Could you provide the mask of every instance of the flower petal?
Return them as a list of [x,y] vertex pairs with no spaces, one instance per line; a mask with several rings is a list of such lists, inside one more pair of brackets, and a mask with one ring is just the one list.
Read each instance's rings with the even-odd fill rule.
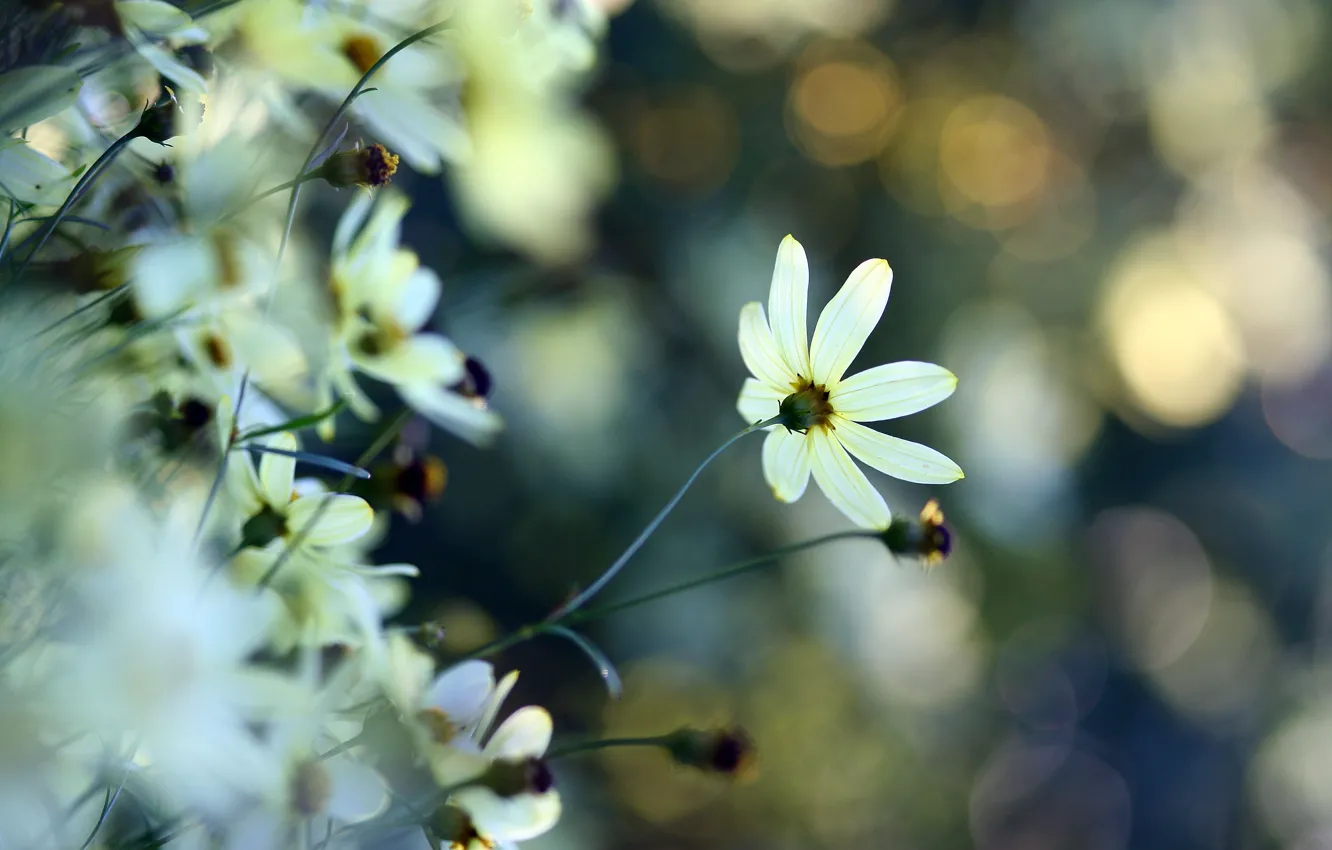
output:
[[874,529],[885,529],[891,521],[891,514],[883,498],[873,487],[864,474],[854,463],[832,432],[822,428],[810,433],[813,475],[820,488],[832,504],[859,526]]
[[370,819],[380,814],[387,808],[390,798],[383,780],[375,770],[346,755],[342,755],[326,760],[325,765],[330,781],[330,794],[325,807],[325,813],[343,823],[356,823]]
[[790,387],[793,391],[797,377],[796,370],[785,361],[773,338],[762,305],[757,302],[750,302],[743,307],[740,316],[738,339],[742,357],[747,367],[755,377],[777,389]]
[[483,446],[490,444],[503,429],[503,420],[494,412],[446,388],[430,384],[414,384],[399,386],[399,392],[406,403],[437,425],[476,445]]
[[807,310],[809,271],[807,258],[802,246],[789,234],[780,243],[770,288],[769,305],[770,325],[775,342],[785,361],[798,375],[811,376],[808,342]]
[[[287,511],[290,529],[297,535],[304,531],[304,543],[308,546],[330,546],[349,542],[363,536],[370,528],[373,522],[373,511],[364,500],[356,496],[343,494],[306,496],[293,501]],[[320,506],[325,500],[329,503],[321,511]],[[316,514],[319,520],[311,526]]]
[[[271,453],[263,453],[259,463],[259,482],[265,503],[279,511],[286,507],[292,500],[294,475],[296,460],[289,456]],[[271,439],[269,443],[273,448],[288,452],[297,450],[299,444],[291,433],[280,433]]]
[[560,795],[554,791],[543,794],[522,793],[508,798],[501,797],[489,789],[482,787],[463,788],[454,794],[453,800],[468,812],[478,832],[487,839],[498,842],[525,841],[543,834],[558,822],[561,812]]
[[441,283],[434,271],[424,267],[417,267],[403,283],[397,297],[394,313],[394,317],[401,326],[415,331],[424,326],[432,317],[440,296]]
[[451,385],[462,379],[464,355],[446,338],[438,334],[422,333],[402,342],[383,355],[369,356],[352,353],[358,369],[375,378],[391,384],[425,383]]
[[778,414],[781,401],[786,397],[783,393],[765,383],[753,378],[747,378],[744,383],[737,404],[737,409],[748,425],[766,420]]
[[773,490],[774,495],[778,500],[789,503],[797,501],[806,489],[810,473],[810,435],[791,432],[783,427],[775,427],[770,431],[763,444],[762,463],[765,478]]
[[926,484],[946,484],[965,477],[959,466],[945,455],[924,445],[888,436],[862,425],[838,417],[835,421],[836,427],[835,436],[849,452],[868,465],[884,473],[908,482]]
[[425,695],[425,707],[440,709],[452,723],[460,727],[470,726],[480,718],[495,687],[493,667],[487,661],[471,660],[454,665],[437,676]]
[[489,758],[520,759],[542,756],[549,745],[553,729],[552,719],[546,709],[536,706],[528,706],[519,709],[507,718],[498,728],[484,747],[484,754]]
[[839,291],[823,310],[816,325],[811,345],[811,364],[814,380],[831,390],[839,381],[880,319],[889,297],[893,274],[886,260],[872,259],[864,262],[853,271]]
[[857,422],[878,421],[904,416],[926,409],[948,398],[956,389],[957,377],[937,364],[909,361],[881,365],[856,374],[838,384],[830,393],[829,401],[838,415]]
[[479,740],[487,734],[497,715],[502,705],[514,687],[519,677],[519,672],[515,670],[505,675],[498,683],[489,697],[475,726],[472,730],[473,736]]

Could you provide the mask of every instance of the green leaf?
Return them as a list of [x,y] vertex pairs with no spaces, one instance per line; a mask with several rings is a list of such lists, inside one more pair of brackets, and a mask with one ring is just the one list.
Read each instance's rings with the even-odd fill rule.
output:
[[295,432],[303,429],[312,427],[341,411],[346,403],[339,399],[327,409],[292,419],[278,425],[267,427],[259,427],[248,431],[240,435],[236,440],[237,444],[256,438],[286,431]]
[[60,112],[74,104],[83,82],[76,72],[66,67],[48,65],[19,68],[0,75],[0,131],[10,131],[34,124]]

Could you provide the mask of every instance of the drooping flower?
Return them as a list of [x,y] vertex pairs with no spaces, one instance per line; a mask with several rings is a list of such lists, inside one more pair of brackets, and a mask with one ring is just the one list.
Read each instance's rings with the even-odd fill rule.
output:
[[737,404],[740,414],[751,424],[782,415],[781,426],[770,426],[762,454],[763,473],[779,501],[794,502],[804,493],[811,473],[829,500],[858,526],[886,529],[892,517],[885,501],[851,459],[851,455],[887,475],[915,483],[944,484],[964,477],[960,468],[948,457],[923,445],[882,434],[860,423],[893,419],[923,410],[949,397],[956,387],[956,376],[936,364],[910,361],[884,364],[845,378],[845,373],[881,317],[889,296],[893,273],[886,260],[869,259],[855,269],[818,318],[812,339],[807,336],[808,261],[800,244],[789,234],[780,245],[772,280],[767,314],[759,302],[746,303],[740,315],[739,344],[744,362],[755,377],[746,379]]

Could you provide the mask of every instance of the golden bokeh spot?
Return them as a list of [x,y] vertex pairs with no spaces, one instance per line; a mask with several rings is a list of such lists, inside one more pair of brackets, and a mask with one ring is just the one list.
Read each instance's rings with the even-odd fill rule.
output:
[[712,89],[699,87],[671,95],[658,104],[641,110],[633,126],[632,146],[639,163],[648,175],[672,189],[691,194],[707,193],[724,184],[734,168],[739,150],[739,134],[737,121],[730,103]]
[[870,45],[858,42],[822,42],[806,50],[798,64],[800,68],[788,94],[788,132],[795,144],[812,160],[828,166],[850,165],[872,159],[883,150],[899,123],[903,105],[903,97],[895,68],[889,59]]
[[1102,319],[1108,347],[1135,407],[1158,422],[1175,427],[1195,427],[1217,419],[1230,407],[1241,389],[1246,362],[1239,331],[1217,298],[1193,275],[1167,240],[1159,239],[1133,247],[1113,270],[1103,296]]
[[364,33],[356,33],[345,38],[342,43],[341,48],[342,53],[362,75],[368,72],[383,55],[383,51],[378,42],[374,37]]
[[[965,99],[956,106],[943,124],[939,141],[939,163],[941,188],[952,213],[966,223],[990,229],[1005,229],[1021,222],[1031,211],[1022,207],[1035,203],[1045,191],[1054,151],[1045,123],[1023,104],[1006,97],[987,95]],[[966,216],[968,205],[980,206],[983,215],[1001,214],[992,224]]]

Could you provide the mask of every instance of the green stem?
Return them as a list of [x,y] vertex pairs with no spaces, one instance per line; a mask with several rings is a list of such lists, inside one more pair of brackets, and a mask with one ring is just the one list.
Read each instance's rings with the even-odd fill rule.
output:
[[647,736],[643,737],[626,737],[601,739],[569,744],[555,748],[547,752],[545,758],[552,760],[571,755],[586,753],[609,748],[650,746],[655,747],[664,747],[668,745],[670,736]]
[[116,139],[93,163],[79,179],[55,214],[51,216],[32,249],[28,252],[15,271],[11,279],[11,284],[17,284],[31,261],[42,248],[61,222],[63,218],[105,167],[135,138],[139,135],[139,128],[136,128]]
[[747,435],[781,421],[781,415],[768,420],[752,424],[731,437],[704,459],[665,506],[648,524],[639,535],[619,557],[591,585],[557,608],[546,620],[552,624],[558,624],[569,614],[579,609],[616,576],[677,505],[701,473],[729,447]]
[[527,625],[468,654],[462,660],[490,656],[519,643],[550,632],[557,627],[566,627],[599,619],[680,593],[732,578],[768,565],[792,554],[840,540],[857,539],[881,539],[881,532],[863,529],[852,529],[833,533],[792,544],[694,579],[688,580],[644,595],[598,607],[570,611],[553,620],[549,619]]
[[266,190],[248,199],[240,206],[222,216],[221,221],[227,221],[254,205],[267,198],[282,191],[293,188],[318,177],[317,171],[306,171],[290,180]]

